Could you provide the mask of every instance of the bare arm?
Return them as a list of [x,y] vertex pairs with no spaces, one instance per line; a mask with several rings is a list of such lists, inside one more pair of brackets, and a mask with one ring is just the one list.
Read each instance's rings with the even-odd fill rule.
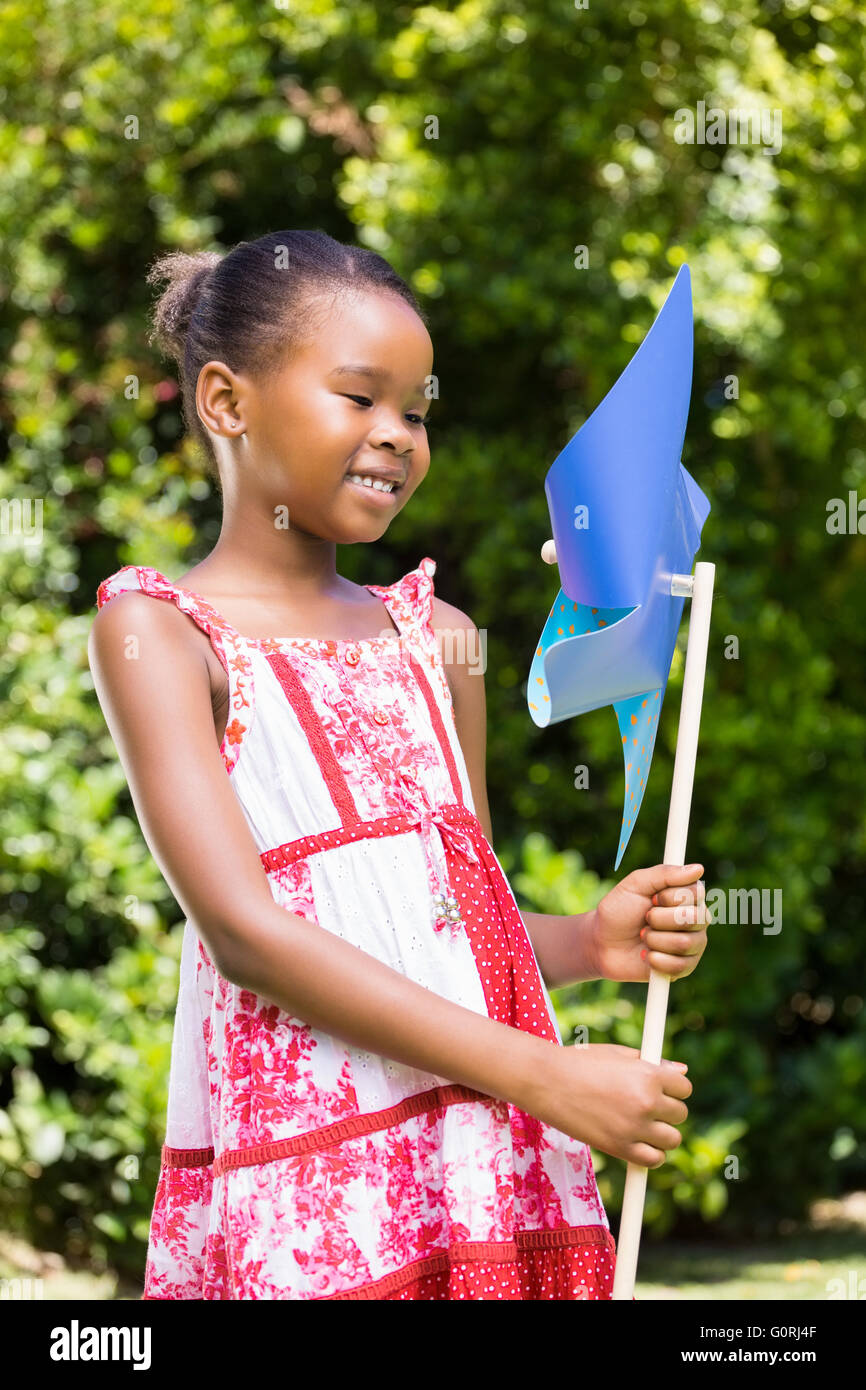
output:
[[533,1113],[544,1063],[559,1046],[495,1021],[433,993],[348,942],[280,906],[273,898],[256,846],[221,759],[213,723],[208,670],[202,651],[191,638],[192,620],[169,602],[134,593],[118,595],[97,613],[87,648],[98,698],[121,761],[144,837],[178,904],[197,929],[218,971],[227,979],[273,1001],[286,1012],[351,1044],[509,1101]]

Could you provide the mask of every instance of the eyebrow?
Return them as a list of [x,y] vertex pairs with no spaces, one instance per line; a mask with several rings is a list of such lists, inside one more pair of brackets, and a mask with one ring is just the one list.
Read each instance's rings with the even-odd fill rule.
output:
[[[391,380],[391,374],[387,369],[367,364],[347,364],[336,368],[329,374],[334,375],[363,375],[387,382]],[[422,382],[414,388],[419,394],[423,394],[427,382]]]

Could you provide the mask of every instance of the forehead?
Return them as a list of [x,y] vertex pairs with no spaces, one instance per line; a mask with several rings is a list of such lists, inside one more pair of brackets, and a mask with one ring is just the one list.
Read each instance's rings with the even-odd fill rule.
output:
[[432,371],[433,349],[429,333],[419,316],[405,300],[393,293],[357,293],[333,301],[325,312],[321,313],[310,346],[317,365],[338,381],[351,375],[366,374],[384,385],[406,383],[423,388],[425,376]]

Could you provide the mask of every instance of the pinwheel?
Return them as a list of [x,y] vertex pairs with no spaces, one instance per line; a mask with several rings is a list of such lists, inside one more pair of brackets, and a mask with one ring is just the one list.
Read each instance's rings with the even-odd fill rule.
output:
[[[603,400],[554,460],[544,481],[554,539],[542,548],[542,558],[558,566],[561,586],[537,644],[526,687],[530,715],[540,728],[612,704],[617,717],[625,766],[624,808],[615,867],[619,866],[635,825],[645,790],[685,597],[691,597],[689,630],[664,863],[684,865],[706,661],[715,567],[705,562],[692,566],[711,504],[680,461],[691,395],[693,326],[690,275],[684,264],[642,344]],[[613,1299],[632,1299],[648,1169],[631,1163],[627,1167]],[[640,1058],[660,1063],[668,996],[669,978],[651,970]]]

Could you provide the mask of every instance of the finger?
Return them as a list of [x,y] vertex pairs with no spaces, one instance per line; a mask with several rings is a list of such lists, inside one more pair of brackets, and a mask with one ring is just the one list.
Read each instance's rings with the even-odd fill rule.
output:
[[697,963],[695,959],[691,957],[682,956],[650,949],[646,961],[651,970],[671,980],[675,980],[691,973]]
[[663,1166],[666,1160],[666,1154],[644,1143],[638,1143],[625,1154],[626,1161],[645,1168],[657,1168]]
[[647,1141],[667,1151],[678,1148],[683,1142],[683,1133],[662,1121],[655,1121],[648,1126],[645,1137]]
[[706,946],[706,931],[702,928],[697,928],[689,934],[681,929],[675,932],[662,932],[648,928],[642,939],[644,947],[650,952],[650,961],[653,955],[666,954],[683,957],[700,955]]
[[705,905],[695,906],[682,906],[674,908],[649,908],[645,914],[646,925],[656,930],[705,930],[714,920]]
[[667,888],[688,884],[699,879],[703,871],[703,865],[697,863],[684,866],[660,864],[645,868],[633,870],[623,881],[629,888],[649,898]]
[[653,895],[652,902],[654,906],[673,907],[688,905],[702,906],[706,900],[706,885],[704,879],[699,879],[696,883],[682,885],[661,890]]
[[693,1092],[693,1086],[686,1075],[680,1072],[675,1072],[674,1076],[665,1072],[664,1081],[664,1092],[666,1096],[672,1097],[682,1102],[686,1100]]
[[683,1101],[693,1093],[693,1087],[687,1076],[675,1068],[665,1072],[663,1078],[664,1095]]
[[695,925],[706,927],[716,920],[706,903],[705,895],[701,892],[697,896],[697,901],[686,900],[678,903],[667,903],[650,907],[645,914],[645,921],[663,930],[667,926],[688,927]]
[[665,1094],[661,1099],[654,1118],[658,1121],[672,1126],[683,1124],[688,1117],[689,1111],[684,1100],[671,1097]]
[[687,904],[696,904],[702,899],[701,886],[704,882],[701,878],[696,884],[688,884],[667,888],[656,892],[652,898],[653,905],[668,907],[674,907]]

